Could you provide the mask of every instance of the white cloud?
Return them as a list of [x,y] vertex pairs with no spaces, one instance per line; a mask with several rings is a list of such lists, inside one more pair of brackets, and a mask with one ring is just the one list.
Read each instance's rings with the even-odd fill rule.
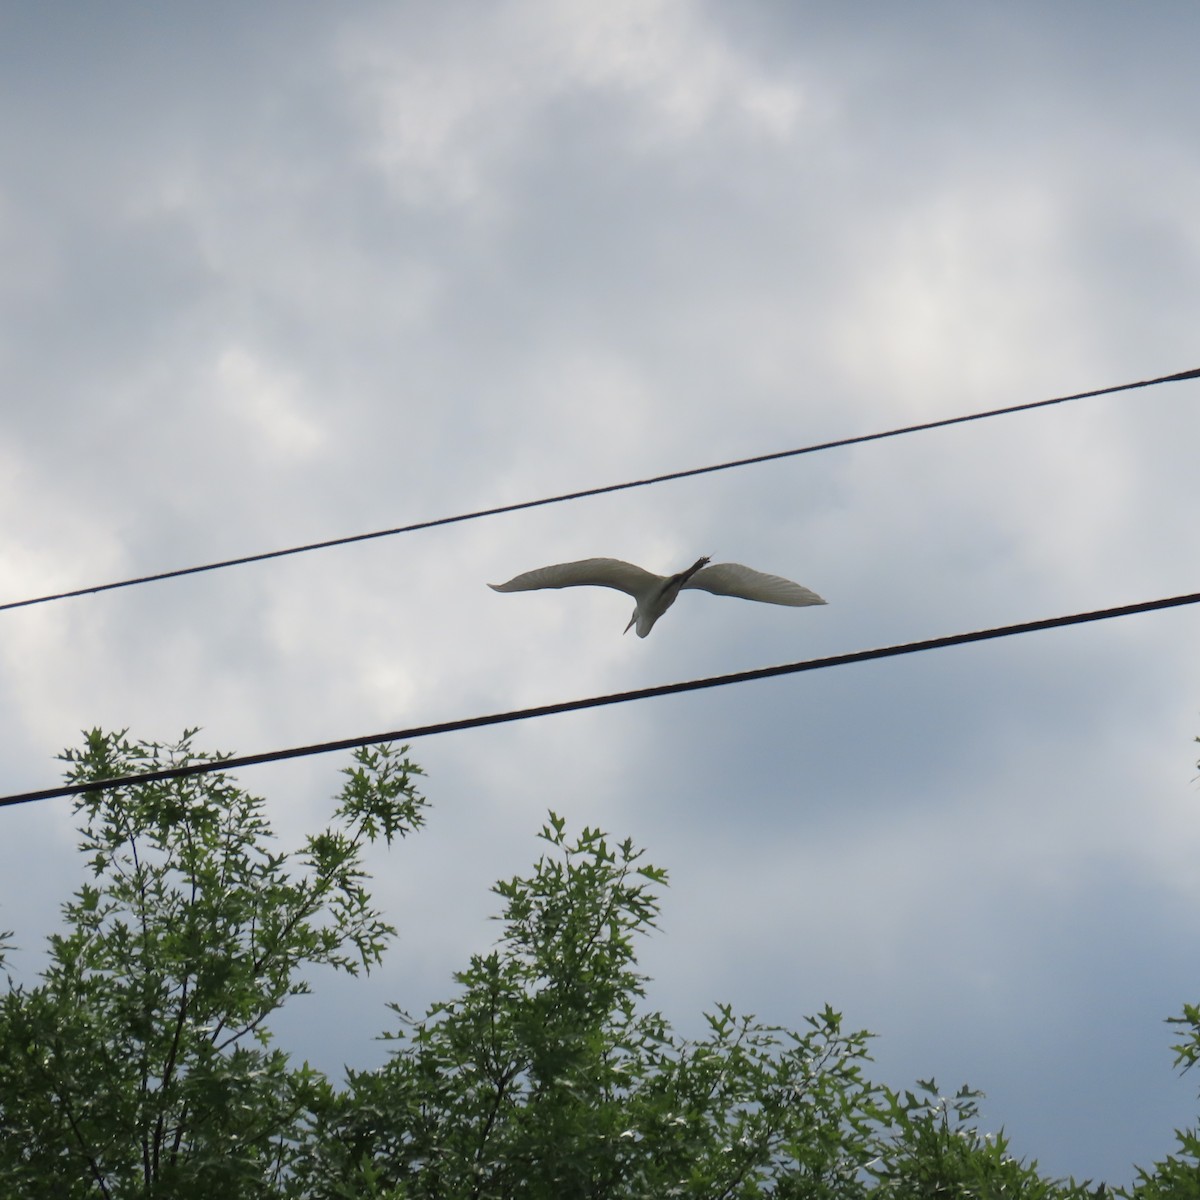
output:
[[305,413],[299,398],[302,386],[293,373],[266,363],[245,347],[234,345],[220,352],[214,367],[214,381],[222,405],[246,430],[247,437],[252,441],[255,453],[294,462],[310,460],[317,456],[327,437],[323,427]]
[[632,143],[646,149],[698,138],[713,127],[741,127],[776,141],[788,139],[803,108],[801,94],[792,83],[769,77],[754,61],[733,53],[689,6],[676,0],[598,5],[525,0],[486,9],[444,10],[417,25],[406,14],[393,21],[388,36],[381,37],[374,21],[342,37],[341,63],[369,132],[370,156],[405,202],[425,207],[448,203],[495,215],[507,190],[506,175],[562,104],[576,104],[581,90],[626,101]]

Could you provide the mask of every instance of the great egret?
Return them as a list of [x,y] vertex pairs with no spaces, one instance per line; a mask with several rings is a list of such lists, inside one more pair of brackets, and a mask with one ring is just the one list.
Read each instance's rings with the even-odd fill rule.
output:
[[645,638],[683,589],[700,589],[710,593],[787,606],[823,605],[827,602],[810,589],[778,576],[764,573],[736,563],[710,564],[708,556],[699,559],[687,570],[671,576],[658,575],[630,563],[610,558],[594,558],[535,569],[519,575],[504,584],[487,586],[501,593],[576,586],[602,586],[622,591],[635,599],[636,608],[624,632],[635,626],[638,637]]

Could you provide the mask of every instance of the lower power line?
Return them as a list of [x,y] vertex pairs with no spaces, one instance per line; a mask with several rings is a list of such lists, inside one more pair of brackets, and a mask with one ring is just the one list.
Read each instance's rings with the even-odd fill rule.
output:
[[1200,592],[1049,618],[901,644],[669,684],[409,728],[217,760],[197,762],[156,771],[78,783],[0,797],[0,807],[183,778],[243,767],[366,747],[387,742],[402,741],[629,702],[923,652],[1200,603]]

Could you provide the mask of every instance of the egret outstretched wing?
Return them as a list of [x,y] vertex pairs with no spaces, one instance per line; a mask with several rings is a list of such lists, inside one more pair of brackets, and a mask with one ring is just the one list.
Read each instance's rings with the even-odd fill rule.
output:
[[765,573],[737,563],[719,563],[700,569],[683,583],[683,589],[699,589],[715,594],[786,606],[824,605],[827,601],[809,589],[782,577]]
[[509,592],[578,586],[598,586],[616,589],[637,599],[662,582],[662,578],[633,564],[610,558],[593,558],[574,562],[548,566],[525,572],[502,584],[488,586],[499,592]]

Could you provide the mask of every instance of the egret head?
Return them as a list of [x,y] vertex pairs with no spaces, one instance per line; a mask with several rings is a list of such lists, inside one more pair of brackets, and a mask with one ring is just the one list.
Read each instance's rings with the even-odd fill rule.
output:
[[674,601],[674,595],[659,596],[653,603],[639,603],[625,629],[626,634],[631,628],[636,630],[637,635],[641,638],[647,637],[657,621]]

